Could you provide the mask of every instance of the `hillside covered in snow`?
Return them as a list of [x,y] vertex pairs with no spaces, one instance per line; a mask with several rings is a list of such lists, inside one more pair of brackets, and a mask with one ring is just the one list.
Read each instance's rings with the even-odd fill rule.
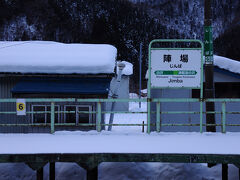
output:
[[[203,0],[104,0],[53,0],[49,1],[45,0],[27,0],[23,1],[19,0],[0,0],[0,40],[14,41],[37,40],[41,40],[54,41],[68,43],[91,43],[110,44],[114,46],[118,49],[118,60],[124,60],[132,63],[134,68],[134,74],[132,78],[133,85],[132,90],[137,87],[139,72],[138,68],[139,54],[139,43],[143,43],[143,77],[147,69],[148,49],[149,42],[154,39],[181,38],[195,38],[203,40]],[[240,2],[237,0],[213,0],[213,28],[214,38],[218,39],[215,45],[215,54],[238,60],[240,59],[240,52],[237,47],[239,35],[239,16]],[[233,33],[235,33],[234,38],[231,38]]]

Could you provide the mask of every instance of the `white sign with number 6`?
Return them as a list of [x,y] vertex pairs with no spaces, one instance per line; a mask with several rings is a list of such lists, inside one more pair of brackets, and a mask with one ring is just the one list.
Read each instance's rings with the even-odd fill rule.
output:
[[26,103],[25,99],[17,99],[16,101],[16,105],[17,115],[26,115]]

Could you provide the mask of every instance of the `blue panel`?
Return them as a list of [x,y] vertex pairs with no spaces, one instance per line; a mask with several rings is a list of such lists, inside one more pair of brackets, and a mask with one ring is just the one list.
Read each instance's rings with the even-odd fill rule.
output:
[[215,72],[219,72],[225,74],[236,78],[240,78],[240,74],[236,73],[223,69],[220,68],[215,66],[214,69]]
[[65,94],[108,94],[109,87],[111,79],[109,78],[80,78],[76,79],[70,78],[31,78],[29,79],[24,79],[17,83],[15,87],[10,91],[13,93],[25,93],[34,94],[45,93],[52,94],[56,93]]

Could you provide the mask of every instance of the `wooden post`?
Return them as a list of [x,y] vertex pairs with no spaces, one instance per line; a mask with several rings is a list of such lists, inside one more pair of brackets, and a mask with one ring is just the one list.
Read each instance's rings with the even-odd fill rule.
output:
[[87,169],[87,180],[97,180],[98,178],[98,166],[95,167],[91,169]]
[[[205,3],[204,12],[204,45],[205,65],[205,98],[213,98],[215,97],[214,88],[214,69],[213,62],[214,64],[213,57],[213,46],[212,27],[212,0],[205,0],[204,3]],[[215,114],[208,114],[206,113],[206,124],[211,124],[209,125],[215,124]],[[214,102],[206,102],[206,112],[210,111],[215,111],[215,109]],[[216,126],[206,126],[206,131],[209,132],[216,132]]]
[[55,162],[50,162],[49,165],[49,180],[55,180]]
[[238,168],[239,170],[239,180],[240,180],[240,168]]
[[228,164],[222,164],[222,180],[228,180]]
[[142,131],[144,134],[144,120],[142,123]]
[[36,179],[39,180],[43,180],[43,167],[37,170],[37,175]]

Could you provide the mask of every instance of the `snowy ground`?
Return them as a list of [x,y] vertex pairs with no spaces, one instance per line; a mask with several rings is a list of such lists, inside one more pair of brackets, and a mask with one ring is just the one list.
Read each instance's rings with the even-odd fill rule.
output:
[[154,132],[149,135],[145,133],[133,133],[129,131],[124,133],[103,131],[104,132],[99,133],[95,131],[83,132],[74,132],[65,131],[61,132],[57,132],[53,134],[0,134],[0,141],[1,143],[0,154],[32,154],[55,153],[170,153],[193,154],[240,154],[240,143],[237,143],[240,137],[240,133],[228,133],[224,134],[220,133],[205,133],[201,134],[196,132],[188,133],[178,132],[180,133],[167,133],[163,132],[159,133]]
[[[221,179],[221,165],[218,165],[212,168],[208,168],[205,164],[194,164],[172,163],[136,163],[132,162],[130,163],[101,163],[99,167],[99,179],[104,180],[112,180],[110,179],[119,180],[162,180],[170,179],[183,180],[213,180]],[[211,138],[219,138],[217,143],[214,144],[210,142],[207,149],[205,149],[208,153],[211,149],[215,149],[215,153],[222,153],[219,151],[227,151],[230,153],[238,153],[239,148],[238,141],[240,135],[235,133],[227,133],[226,135],[220,134],[206,134],[194,133],[190,134],[174,133],[153,133],[152,135],[154,143],[161,141],[168,141],[163,139],[169,136],[168,143],[170,145],[165,149],[159,149],[165,151],[184,151],[188,149],[192,151],[199,150],[198,146],[191,144],[195,142],[197,137],[200,143],[202,137],[211,141]],[[142,147],[135,147],[139,141],[144,141],[140,143],[145,147],[149,147],[151,142],[148,135],[145,133],[141,133],[142,127],[113,127],[113,132],[102,132],[98,138],[101,136],[107,139],[106,143],[111,145],[108,147],[114,147],[110,144],[112,138],[117,138],[120,136],[129,136],[128,143],[130,143],[135,138],[135,144],[129,144],[129,148],[120,147],[119,151],[129,149],[143,151]],[[0,164],[0,180],[24,180],[35,179],[35,172],[30,169],[29,167],[22,163],[8,164],[8,163]],[[85,170],[81,168],[75,163],[56,163],[56,179],[62,180],[67,179],[85,179],[86,174]],[[119,114],[114,117],[114,123],[141,123],[146,120],[146,115],[142,114],[127,115]],[[59,142],[63,138],[74,138],[78,139],[79,135],[92,138],[94,139],[98,133],[96,132],[83,133],[79,132],[58,132],[53,135],[48,134],[42,136],[52,136],[53,140],[59,137]],[[20,149],[24,150],[28,149],[33,152],[34,148],[26,147],[16,149],[17,145],[9,142],[9,144],[0,148],[1,152],[5,151],[9,153],[19,151]],[[229,165],[229,179],[232,180],[238,179],[238,169],[233,165]],[[130,111],[146,111],[146,103],[141,104],[141,109],[138,103],[130,103]],[[180,146],[173,143],[169,143],[170,141],[177,143],[182,144],[187,137],[184,135],[191,136],[187,140],[192,140],[189,147],[175,148]],[[12,138],[15,142],[23,137],[28,138],[28,135],[20,135],[17,140],[14,134],[7,137]],[[48,167],[46,166],[44,170],[44,179],[48,179]],[[3,140],[5,135],[0,135],[1,144],[5,142]],[[232,148],[228,149],[225,143],[231,143]],[[213,146],[221,146],[226,148],[217,148]],[[148,148],[147,151],[151,151],[155,148]],[[28,141],[32,139],[37,137],[31,137]],[[99,146],[102,151],[104,149]],[[225,138],[230,137],[229,140]]]

